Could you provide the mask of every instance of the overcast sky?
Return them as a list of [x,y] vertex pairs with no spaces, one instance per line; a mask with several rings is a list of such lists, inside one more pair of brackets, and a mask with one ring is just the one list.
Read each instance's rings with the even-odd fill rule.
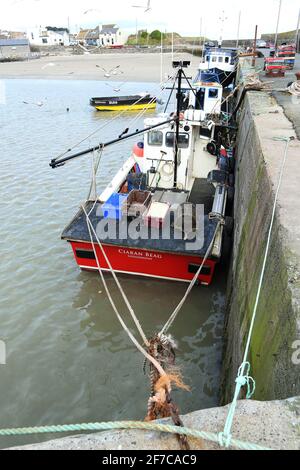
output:
[[[6,0],[1,2],[0,29],[26,30],[29,28],[41,25],[61,26],[66,27],[70,21],[71,31],[75,31],[80,27],[89,27],[103,23],[117,23],[126,30],[134,32],[137,18],[139,28],[146,28],[150,29],[161,28],[171,31],[173,30],[183,35],[199,35],[200,27],[200,18],[203,18],[202,33],[216,40],[220,36],[222,10],[225,10],[224,38],[236,38],[239,10],[241,10],[241,18],[240,37],[253,37],[256,23],[259,27],[259,34],[264,33],[275,32],[279,0],[215,0],[211,1],[203,0],[151,0],[152,11],[145,13],[144,9],[135,8],[131,5],[146,5],[147,0],[87,0],[83,2],[79,0]],[[282,0],[282,9],[279,30],[284,31],[296,29],[300,0]]]

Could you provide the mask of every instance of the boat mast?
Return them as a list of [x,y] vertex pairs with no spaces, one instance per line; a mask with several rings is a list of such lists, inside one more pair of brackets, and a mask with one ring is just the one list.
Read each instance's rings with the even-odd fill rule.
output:
[[181,62],[173,61],[173,67],[178,69],[177,78],[178,82],[177,91],[177,100],[176,121],[175,119],[176,127],[175,137],[174,158],[174,178],[173,187],[177,189],[177,169],[178,163],[179,141],[180,128],[181,94],[181,90],[182,78],[184,74],[183,69],[190,65],[190,61],[179,61]]

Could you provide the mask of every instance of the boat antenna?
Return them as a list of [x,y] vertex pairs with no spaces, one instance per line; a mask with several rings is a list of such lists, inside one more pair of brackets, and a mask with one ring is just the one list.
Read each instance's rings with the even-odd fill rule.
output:
[[177,189],[177,172],[178,160],[179,142],[180,122],[181,100],[181,90],[182,78],[184,73],[183,68],[187,68],[190,64],[190,61],[172,61],[173,68],[178,68],[177,77],[178,82],[177,91],[177,102],[176,121],[175,119],[176,127],[175,139],[174,160],[174,176],[173,187]]

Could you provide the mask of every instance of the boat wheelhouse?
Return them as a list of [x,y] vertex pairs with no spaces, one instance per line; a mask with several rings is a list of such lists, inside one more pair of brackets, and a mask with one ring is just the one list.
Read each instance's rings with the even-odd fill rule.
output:
[[203,60],[199,65],[199,73],[204,71],[208,71],[217,75],[219,82],[225,87],[231,84],[234,80],[236,75],[237,53],[237,49],[230,49],[219,47],[205,49]]
[[[189,95],[182,85],[185,63],[174,63],[177,68],[177,111],[171,115],[165,113],[144,120],[144,129],[119,138],[117,142],[138,135],[143,135],[143,140],[136,143],[130,156],[101,194],[89,199],[63,231],[62,238],[71,244],[77,264],[84,270],[101,270],[133,275],[188,282],[196,277],[198,282],[207,285],[212,282],[215,266],[220,261],[225,239],[230,229],[225,216],[230,195],[230,177],[233,168],[232,155],[222,144],[221,133],[225,132],[224,140],[228,142],[229,130],[216,125],[208,116],[213,109],[220,114],[220,109],[205,103],[202,110],[198,104],[198,91],[204,89],[204,99],[210,99],[209,90],[215,87],[217,95],[210,98],[219,101],[220,84],[202,83],[191,87]],[[116,140],[68,157],[52,160],[50,164],[54,169],[69,160],[97,150],[102,151]]]

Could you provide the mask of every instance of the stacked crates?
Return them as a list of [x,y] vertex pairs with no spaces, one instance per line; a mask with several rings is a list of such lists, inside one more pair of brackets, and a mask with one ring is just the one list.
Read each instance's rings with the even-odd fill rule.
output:
[[278,47],[277,53],[277,57],[279,58],[283,58],[287,69],[292,69],[294,68],[295,60],[296,49],[294,45],[283,45]]

